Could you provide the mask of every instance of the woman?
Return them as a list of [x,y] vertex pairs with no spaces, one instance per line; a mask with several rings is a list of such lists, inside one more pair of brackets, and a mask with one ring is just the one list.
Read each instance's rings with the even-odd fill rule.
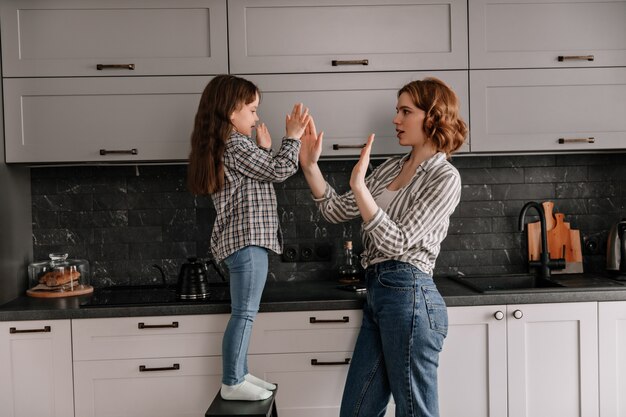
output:
[[340,197],[325,180],[317,163],[322,150],[323,133],[317,134],[313,120],[309,124],[302,139],[300,164],[315,200],[323,216],[330,222],[337,223],[360,216],[362,220],[363,265],[366,270],[367,299],[365,304],[363,321],[348,374],[343,396],[340,416],[345,417],[383,416],[391,394],[396,402],[396,416],[438,416],[437,373],[438,359],[447,331],[447,313],[445,304],[432,279],[432,273],[441,244],[447,233],[449,218],[460,200],[461,184],[459,173],[446,159],[464,143],[468,128],[460,116],[457,96],[446,84],[434,77],[406,84],[399,90],[394,123],[400,145],[412,147],[409,154],[387,160],[366,178],[374,135],[370,135],[350,178],[350,191]]

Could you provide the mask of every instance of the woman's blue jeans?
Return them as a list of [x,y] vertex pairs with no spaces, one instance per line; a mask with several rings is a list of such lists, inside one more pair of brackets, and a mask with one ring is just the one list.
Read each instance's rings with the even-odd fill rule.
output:
[[396,405],[396,417],[434,417],[439,415],[438,404],[437,379],[438,358],[447,334],[448,319],[446,306],[430,275],[407,263],[396,261],[386,261],[366,268],[367,300],[363,310],[363,320],[348,374],[341,406],[340,417],[376,417],[384,415],[392,394]]
[[247,246],[235,252],[224,260],[230,273],[231,315],[223,337],[222,350],[223,374],[222,383],[226,385],[235,385],[244,381],[244,377],[248,372],[247,357],[248,349],[253,323],[258,311],[263,290],[266,281],[268,270],[268,254],[267,249],[256,246]]

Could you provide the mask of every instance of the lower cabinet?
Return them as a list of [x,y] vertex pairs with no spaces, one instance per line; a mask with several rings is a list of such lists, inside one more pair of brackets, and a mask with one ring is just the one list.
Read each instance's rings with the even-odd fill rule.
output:
[[626,302],[600,302],[598,311],[599,319],[599,361],[600,417],[626,417],[626,398],[624,394],[626,390],[626,362],[623,358],[626,353]]
[[598,347],[597,302],[583,303],[535,304],[501,306],[449,307],[449,334],[440,359],[440,403],[442,416],[561,416],[598,416]]
[[47,320],[43,321],[30,321],[0,322],[0,417],[65,417],[74,416],[72,367],[71,332],[70,320]]

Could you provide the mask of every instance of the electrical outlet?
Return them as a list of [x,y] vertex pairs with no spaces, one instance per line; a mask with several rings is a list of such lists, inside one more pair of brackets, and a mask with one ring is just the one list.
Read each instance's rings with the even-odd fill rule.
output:
[[327,262],[332,260],[333,245],[325,243],[323,244],[315,244],[314,250],[315,254],[315,260],[320,261]]
[[299,246],[300,250],[299,252],[300,256],[299,257],[299,261],[305,262],[310,261],[315,261],[314,256],[315,252],[314,251],[313,245],[300,244]]
[[284,245],[283,250],[282,257],[281,255],[282,262],[296,262],[298,261],[300,256],[300,252],[299,248],[297,244],[293,244],[289,245]]

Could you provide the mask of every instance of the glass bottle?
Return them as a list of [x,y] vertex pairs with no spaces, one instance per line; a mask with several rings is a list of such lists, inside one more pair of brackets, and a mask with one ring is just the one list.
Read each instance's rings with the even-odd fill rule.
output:
[[344,257],[338,271],[339,273],[339,283],[355,283],[359,281],[359,270],[357,265],[355,261],[355,257],[353,251],[352,241],[346,241],[344,244]]

